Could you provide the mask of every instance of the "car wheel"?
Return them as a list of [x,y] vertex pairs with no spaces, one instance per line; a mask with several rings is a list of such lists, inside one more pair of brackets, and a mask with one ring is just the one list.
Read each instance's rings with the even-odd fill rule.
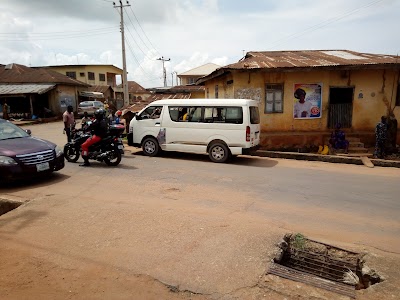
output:
[[225,144],[221,143],[215,143],[211,145],[209,149],[209,157],[211,161],[218,163],[223,163],[227,161],[230,155],[229,149],[228,148]]
[[155,138],[149,137],[144,140],[142,144],[142,148],[145,155],[148,156],[154,157],[155,156],[159,153],[159,146],[158,142]]

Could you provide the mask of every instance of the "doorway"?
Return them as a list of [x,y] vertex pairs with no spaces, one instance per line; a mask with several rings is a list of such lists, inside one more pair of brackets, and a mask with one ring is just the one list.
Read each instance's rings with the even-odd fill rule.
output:
[[353,97],[354,95],[354,87],[331,87],[329,97],[329,107],[328,109],[329,113],[328,118],[328,128],[335,128],[336,124],[341,124],[342,128],[351,128],[352,124]]

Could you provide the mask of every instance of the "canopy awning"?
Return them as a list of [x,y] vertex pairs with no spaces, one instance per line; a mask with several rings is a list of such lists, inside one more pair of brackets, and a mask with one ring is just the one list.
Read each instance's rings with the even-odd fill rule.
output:
[[0,95],[6,95],[27,94],[43,94],[47,92],[55,87],[55,84],[0,84]]
[[98,98],[104,98],[104,94],[100,92],[85,91],[81,91],[80,93],[79,91],[79,95],[83,97]]

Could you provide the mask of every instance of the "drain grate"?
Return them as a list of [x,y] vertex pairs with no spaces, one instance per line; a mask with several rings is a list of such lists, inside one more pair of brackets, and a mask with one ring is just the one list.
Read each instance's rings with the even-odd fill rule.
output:
[[355,284],[349,284],[344,280],[346,273],[356,274],[360,261],[360,254],[337,247],[306,238],[299,234],[294,235],[286,235],[280,245],[281,251],[273,264],[269,268],[268,273],[296,281],[305,283],[344,295],[355,298]]
[[353,298],[355,298],[355,290],[354,286],[352,286],[345,284],[323,279],[319,277],[300,271],[296,270],[274,263],[273,262],[268,271],[268,273],[281,277],[295,281],[307,284],[330,291]]

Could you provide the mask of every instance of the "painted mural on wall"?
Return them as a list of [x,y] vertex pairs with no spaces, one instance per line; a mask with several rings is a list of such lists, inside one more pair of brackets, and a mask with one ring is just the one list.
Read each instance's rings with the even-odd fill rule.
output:
[[240,99],[250,99],[255,100],[259,102],[261,101],[261,97],[262,89],[260,88],[246,88],[242,89],[238,89],[235,93],[235,98]]
[[294,108],[293,115],[294,119],[312,119],[321,118],[322,104],[322,83],[310,84],[306,84],[300,83],[294,85]]
[[62,108],[66,108],[66,107],[71,105],[72,107],[73,105],[73,97],[68,95],[61,95],[59,99],[60,103],[60,107]]

